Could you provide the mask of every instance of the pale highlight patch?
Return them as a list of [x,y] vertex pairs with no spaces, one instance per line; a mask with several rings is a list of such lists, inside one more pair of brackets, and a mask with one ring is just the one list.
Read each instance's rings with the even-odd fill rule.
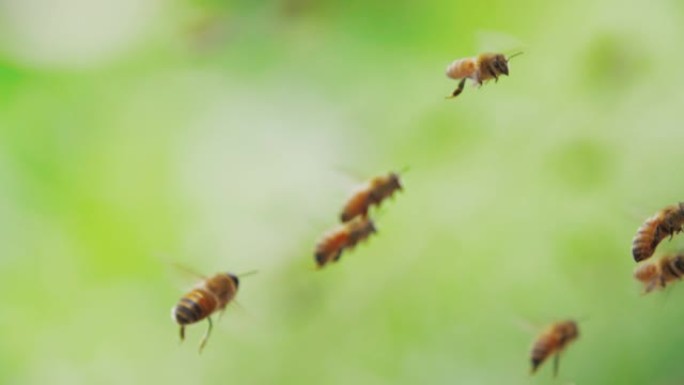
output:
[[0,17],[3,28],[2,35],[4,50],[15,58],[32,66],[43,67],[85,68],[110,61],[139,43],[144,33],[159,12],[161,0],[25,0],[20,1],[0,0]]

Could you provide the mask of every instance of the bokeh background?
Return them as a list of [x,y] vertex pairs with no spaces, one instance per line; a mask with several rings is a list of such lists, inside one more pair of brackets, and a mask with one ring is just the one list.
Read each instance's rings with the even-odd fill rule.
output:
[[[631,240],[639,223],[662,207],[684,199],[682,174],[684,94],[684,4],[680,1],[408,1],[364,1],[0,0],[0,384],[59,384],[684,384],[683,287],[643,296],[632,278]],[[407,166],[404,191],[375,213],[380,233],[327,269],[313,272],[313,245],[335,222],[343,201],[362,180]],[[196,349],[207,323],[190,326],[186,342],[179,345],[177,325],[170,319],[170,309],[194,281],[172,264],[181,264],[202,273],[260,271],[242,282],[237,302],[218,323],[201,357]],[[457,84],[443,75],[449,61],[485,50],[514,51],[526,52],[511,62],[511,76],[478,89],[469,86],[457,100],[444,100]],[[562,355],[560,376],[553,380],[549,362],[533,377],[528,374],[530,344],[546,324],[569,317],[580,319],[581,338]],[[660,246],[659,253],[684,247],[681,236]]]

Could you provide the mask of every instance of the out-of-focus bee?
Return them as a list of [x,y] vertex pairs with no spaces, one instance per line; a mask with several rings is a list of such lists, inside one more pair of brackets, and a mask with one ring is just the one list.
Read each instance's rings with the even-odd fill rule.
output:
[[500,75],[509,75],[508,62],[514,57],[523,53],[519,52],[507,58],[504,54],[496,53],[484,53],[474,57],[458,59],[454,61],[447,67],[446,72],[447,77],[460,81],[456,89],[449,98],[453,98],[459,95],[463,90],[465,85],[466,79],[470,78],[474,83],[480,86],[487,80],[493,79],[497,82]]
[[644,295],[657,288],[664,289],[670,283],[674,281],[681,280],[684,275],[684,254],[672,254],[664,256],[656,262],[643,264],[635,269],[634,277],[644,284]]
[[637,262],[650,258],[660,242],[669,236],[670,238],[675,234],[681,232],[684,225],[684,203],[681,202],[675,205],[669,206],[659,211],[654,215],[646,220],[638,229],[632,243],[632,253],[635,260]]
[[531,373],[535,373],[538,368],[549,356],[554,355],[554,376],[557,376],[560,356],[563,350],[569,343],[578,338],[579,334],[578,326],[576,322],[572,320],[567,320],[552,324],[551,326],[540,335],[534,343],[531,354],[531,362],[532,364]]
[[360,216],[340,225],[324,235],[315,248],[315,259],[319,269],[330,262],[336,262],[340,259],[342,252],[346,249],[352,249],[355,245],[364,240],[377,231],[375,225],[372,220],[367,217]]
[[[185,327],[186,325],[198,322],[206,318],[208,321],[208,328],[201,341],[199,347],[200,354],[204,347],[212,330],[212,321],[210,317],[214,312],[219,311],[221,316],[227,305],[236,297],[239,284],[239,280],[238,276],[230,273],[219,273],[211,277],[205,278],[191,291],[182,297],[178,303],[172,310],[172,317],[180,326],[180,338],[183,342],[185,335]],[[251,272],[243,275],[251,274],[255,272]]]
[[360,215],[366,217],[370,206],[375,205],[379,207],[382,201],[392,196],[397,191],[402,189],[400,178],[398,173],[391,172],[388,175],[375,177],[358,188],[350,197],[344,206],[340,216],[341,222],[346,222]]

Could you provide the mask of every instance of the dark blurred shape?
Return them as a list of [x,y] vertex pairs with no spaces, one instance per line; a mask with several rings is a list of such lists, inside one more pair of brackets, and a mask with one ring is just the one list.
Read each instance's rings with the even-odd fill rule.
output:
[[280,0],[278,4],[278,10],[281,15],[288,18],[294,18],[303,16],[308,15],[314,12],[320,5],[320,1],[308,0]]
[[182,34],[185,41],[190,50],[197,53],[208,53],[219,50],[225,47],[236,34],[235,28],[234,19],[230,17],[227,12],[220,10],[202,10],[185,24],[183,28]]
[[554,366],[553,373],[556,378],[559,366],[560,355],[567,345],[579,337],[579,332],[577,323],[572,319],[552,324],[549,328],[542,333],[534,343],[531,355],[531,365],[532,363],[531,373],[535,373],[541,364],[550,356],[554,356]]
[[588,87],[600,95],[606,92],[618,92],[625,91],[635,84],[640,78],[644,78],[650,66],[648,50],[641,46],[640,42],[627,36],[611,33],[607,33],[596,38],[587,46],[584,61],[584,76]]
[[608,181],[612,172],[611,155],[608,149],[595,142],[590,140],[583,139],[564,144],[561,148],[556,149],[545,163],[550,172],[566,187],[575,190],[586,190],[594,189]]

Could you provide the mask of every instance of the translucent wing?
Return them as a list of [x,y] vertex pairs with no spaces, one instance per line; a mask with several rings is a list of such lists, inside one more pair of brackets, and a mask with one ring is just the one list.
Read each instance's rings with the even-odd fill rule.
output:
[[522,41],[515,37],[498,31],[485,30],[476,31],[476,46],[478,50],[477,53],[491,52],[494,53],[502,53],[508,56],[520,51],[528,51],[527,47]]

